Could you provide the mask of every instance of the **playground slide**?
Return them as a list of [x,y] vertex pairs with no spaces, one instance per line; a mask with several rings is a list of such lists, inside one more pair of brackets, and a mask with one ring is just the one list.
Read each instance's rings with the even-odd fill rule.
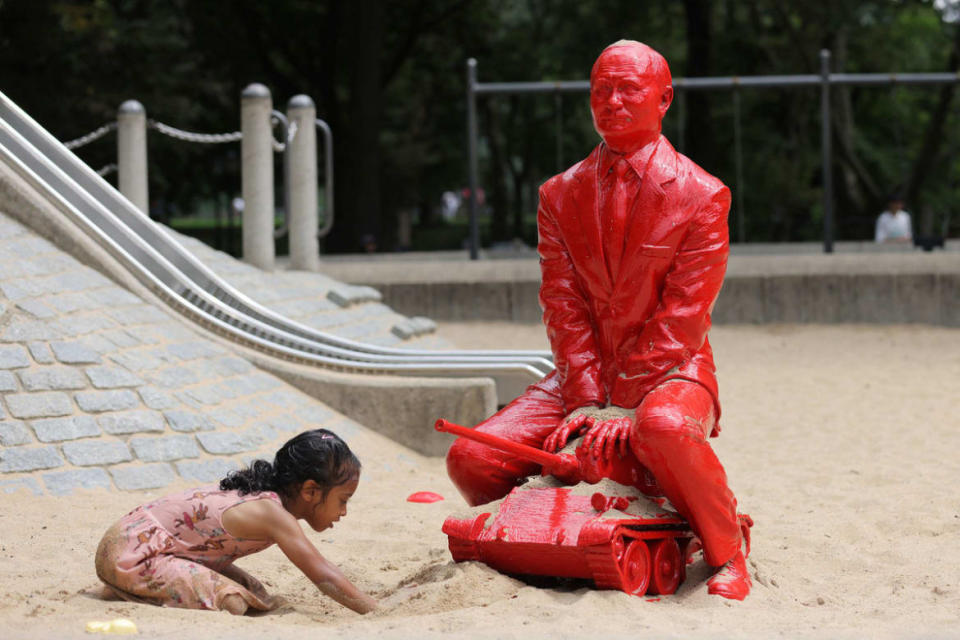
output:
[[518,389],[538,380],[553,368],[549,351],[436,351],[387,348],[351,341],[299,324],[256,303],[208,269],[166,232],[0,92],[0,162],[4,162],[67,215],[77,227],[120,262],[126,270],[173,309],[204,328],[243,345],[287,361],[352,373],[455,377],[493,377],[502,402],[516,394]]

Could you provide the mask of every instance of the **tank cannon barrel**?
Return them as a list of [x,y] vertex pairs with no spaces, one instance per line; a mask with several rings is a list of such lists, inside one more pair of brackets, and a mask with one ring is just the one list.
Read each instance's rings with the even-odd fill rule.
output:
[[505,451],[539,464],[543,466],[545,472],[558,477],[567,481],[575,482],[580,479],[580,464],[576,458],[568,454],[555,454],[527,445],[515,442],[490,434],[485,433],[447,421],[443,419],[438,419],[434,425],[437,431],[450,433],[462,437]]
[[541,465],[543,475],[552,475],[564,482],[571,484],[584,481],[590,484],[595,484],[604,478],[609,478],[621,484],[635,487],[647,495],[657,496],[662,494],[653,477],[630,452],[625,458],[615,455],[611,458],[591,452],[590,448],[582,445],[576,448],[576,455],[551,453],[544,450],[439,419],[435,424],[435,430],[454,434],[502,450]]

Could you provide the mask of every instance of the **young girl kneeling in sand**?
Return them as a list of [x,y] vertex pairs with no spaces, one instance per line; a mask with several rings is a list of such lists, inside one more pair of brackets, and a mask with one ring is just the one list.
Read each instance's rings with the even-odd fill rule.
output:
[[173,607],[224,610],[239,615],[251,608],[269,610],[277,606],[260,582],[233,564],[236,559],[263,550],[276,543],[286,556],[326,595],[361,614],[376,608],[376,601],[356,588],[335,566],[322,557],[303,532],[297,520],[303,519],[317,532],[325,530],[347,513],[347,502],[358,486],[361,463],[339,437],[323,428],[298,434],[279,449],[273,463],[256,459],[249,468],[233,472],[216,485],[167,496],[132,510],[106,532],[95,555],[97,576],[123,599]]

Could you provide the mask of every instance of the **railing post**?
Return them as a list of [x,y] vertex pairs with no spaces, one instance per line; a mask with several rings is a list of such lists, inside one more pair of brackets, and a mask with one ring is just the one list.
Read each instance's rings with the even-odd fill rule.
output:
[[477,139],[478,135],[477,128],[476,96],[475,89],[477,60],[471,57],[467,62],[467,107],[468,129],[468,167],[469,191],[468,206],[470,230],[470,260],[477,260],[480,242],[479,233],[477,202],[478,177],[477,158]]
[[289,199],[288,206],[290,267],[295,270],[314,271],[319,267],[319,245],[317,237],[318,213],[318,180],[316,126],[316,109],[312,98],[301,94],[291,98],[287,105],[287,116],[293,139],[287,140],[289,157]]
[[255,83],[245,87],[241,97],[241,129],[242,133],[241,150],[242,164],[241,175],[244,204],[242,222],[242,256],[245,261],[264,270],[274,269],[275,252],[273,231],[275,211],[272,135],[271,120],[272,103],[270,91],[263,84]]
[[823,215],[824,253],[833,253],[833,236],[834,232],[833,207],[832,166],[830,103],[830,60],[831,54],[829,50],[824,49],[820,51],[821,69],[821,135],[822,157],[823,195]]
[[119,191],[139,209],[149,216],[148,174],[147,161],[147,126],[145,109],[141,103],[135,100],[127,100],[119,106],[117,120],[117,149],[118,183]]

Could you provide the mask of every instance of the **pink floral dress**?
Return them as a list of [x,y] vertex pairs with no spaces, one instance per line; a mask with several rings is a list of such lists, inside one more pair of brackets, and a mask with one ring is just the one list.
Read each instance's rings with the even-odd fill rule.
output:
[[167,496],[134,509],[113,526],[104,534],[97,551],[95,564],[98,577],[120,596],[127,600],[176,607],[220,610],[224,597],[234,594],[241,596],[251,608],[270,610],[276,606],[260,582],[233,564],[236,559],[265,549],[273,544],[269,541],[237,538],[226,532],[222,524],[222,514],[231,507],[252,500],[270,499],[280,504],[279,496],[272,491],[239,496],[236,490],[222,491],[214,485]]

